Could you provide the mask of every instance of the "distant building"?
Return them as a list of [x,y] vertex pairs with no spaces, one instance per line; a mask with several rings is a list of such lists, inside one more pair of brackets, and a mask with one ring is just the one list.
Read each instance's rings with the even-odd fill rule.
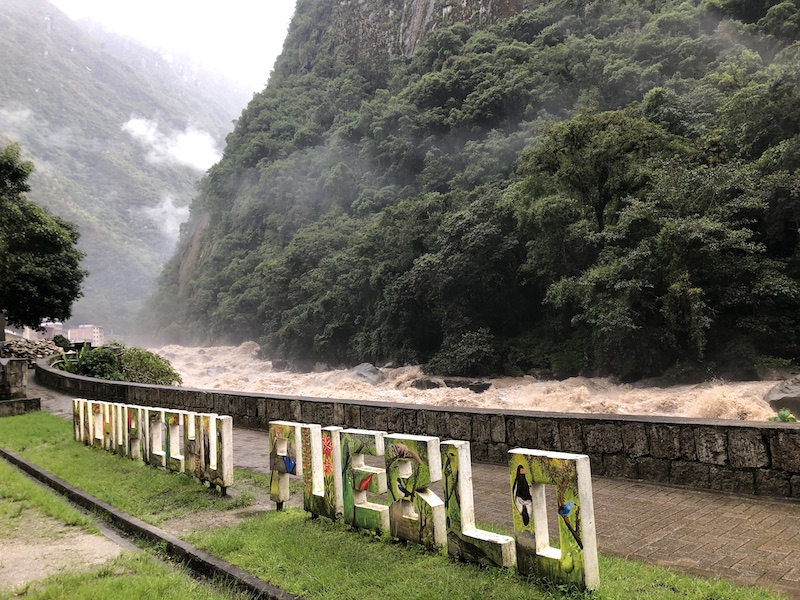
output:
[[38,332],[39,339],[51,340],[52,341],[56,335],[64,335],[64,327],[62,323],[57,321],[46,321],[41,324],[43,331]]
[[23,339],[31,341],[46,340],[52,341],[56,335],[64,335],[64,328],[62,322],[52,321],[43,321],[39,329],[33,329],[27,326],[20,328],[11,328],[5,332],[12,335],[16,338]]
[[77,327],[69,329],[67,337],[73,343],[90,342],[94,347],[103,345],[105,340],[104,327],[90,324],[82,324]]

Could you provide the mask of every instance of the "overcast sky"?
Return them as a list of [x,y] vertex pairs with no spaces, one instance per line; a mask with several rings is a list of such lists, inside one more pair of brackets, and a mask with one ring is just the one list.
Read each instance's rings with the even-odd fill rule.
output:
[[89,17],[104,24],[111,30],[137,39],[148,46],[162,48],[191,56],[204,66],[226,74],[233,79],[251,87],[253,91],[260,91],[266,83],[275,59],[279,55],[295,5],[294,0],[49,0],[73,20]]

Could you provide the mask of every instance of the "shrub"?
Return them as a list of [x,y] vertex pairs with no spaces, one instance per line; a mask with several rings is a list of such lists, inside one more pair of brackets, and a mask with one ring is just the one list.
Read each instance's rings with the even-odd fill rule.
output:
[[499,370],[500,358],[496,350],[494,337],[487,328],[482,328],[477,331],[464,332],[460,337],[445,340],[441,348],[431,360],[426,368],[429,372],[444,375],[467,376],[482,376],[496,374]]
[[113,343],[93,349],[84,346],[77,355],[63,355],[63,362],[57,366],[69,372],[84,376],[108,380],[163,385],[182,384],[182,379],[167,360],[155,353],[141,348],[127,347],[120,343]]
[[64,336],[59,334],[53,337],[53,343],[57,346],[63,349],[67,349],[71,346],[71,342]]
[[139,348],[124,348],[120,358],[121,369],[128,381],[151,384],[166,385],[178,384],[182,383],[182,379],[168,360],[153,352]]

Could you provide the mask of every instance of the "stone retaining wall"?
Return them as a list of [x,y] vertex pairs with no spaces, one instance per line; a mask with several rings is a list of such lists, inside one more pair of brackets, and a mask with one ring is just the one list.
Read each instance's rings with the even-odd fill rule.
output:
[[41,384],[83,398],[231,415],[236,426],[267,430],[269,420],[283,420],[415,434],[470,441],[473,460],[507,465],[507,450],[516,447],[589,454],[593,474],[749,494],[800,499],[800,424],[769,422],[752,422],[640,416],[551,413],[528,411],[501,412],[495,409],[467,409],[372,402],[226,392],[102,381],[73,375],[50,368],[45,360],[36,363],[36,380]]
[[22,399],[6,400],[0,400],[0,417],[14,416],[24,414],[33,411],[39,411],[41,408],[41,400],[38,398],[20,398]]

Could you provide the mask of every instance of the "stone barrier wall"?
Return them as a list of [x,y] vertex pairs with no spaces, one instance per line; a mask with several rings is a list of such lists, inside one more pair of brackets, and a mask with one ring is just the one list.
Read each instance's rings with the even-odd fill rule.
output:
[[10,400],[26,398],[28,367],[27,363],[24,359],[8,358],[0,358],[0,400]]
[[519,447],[590,455],[593,474],[749,494],[800,499],[800,424],[617,415],[597,415],[517,411],[501,412],[495,409],[467,409],[373,402],[227,392],[103,381],[74,375],[50,368],[46,360],[37,362],[36,379],[40,384],[83,398],[234,416],[234,425],[268,431],[269,420],[284,420],[405,433],[471,441],[472,460],[508,465],[508,449]]

